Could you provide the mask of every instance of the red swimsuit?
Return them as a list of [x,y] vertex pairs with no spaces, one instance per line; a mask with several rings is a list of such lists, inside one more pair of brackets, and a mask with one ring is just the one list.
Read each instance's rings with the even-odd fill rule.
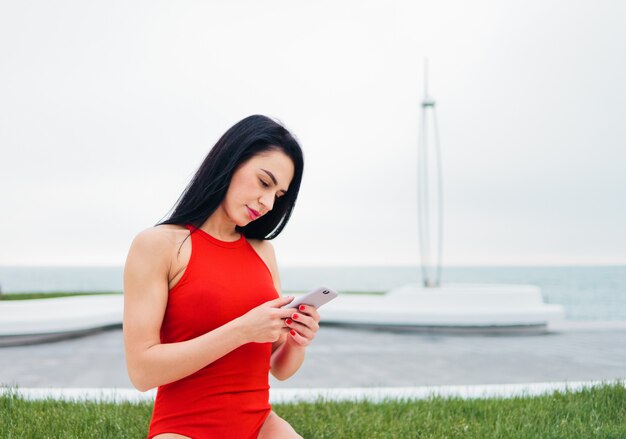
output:
[[[148,438],[163,433],[177,433],[197,439],[223,438],[256,438],[263,423],[271,410],[269,402],[269,376],[271,343],[247,343],[234,350],[189,376],[158,387]],[[161,343],[173,343],[192,339],[221,326],[263,303],[278,297],[269,269],[242,234],[239,240],[232,242],[220,241],[198,228],[191,236],[192,252],[188,265],[181,279],[170,291],[160,334]],[[186,227],[193,231],[193,226]]]

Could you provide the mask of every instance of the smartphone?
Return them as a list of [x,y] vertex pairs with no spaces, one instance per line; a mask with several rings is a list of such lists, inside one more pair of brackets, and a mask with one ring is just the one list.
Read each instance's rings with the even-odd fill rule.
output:
[[337,297],[338,293],[334,290],[330,288],[326,287],[319,287],[301,296],[297,297],[291,302],[282,308],[296,308],[301,304],[313,306],[318,308],[324,304]]

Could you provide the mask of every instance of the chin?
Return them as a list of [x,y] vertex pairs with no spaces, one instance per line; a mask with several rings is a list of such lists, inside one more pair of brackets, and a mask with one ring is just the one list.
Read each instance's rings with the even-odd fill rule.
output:
[[244,227],[250,223],[251,221],[248,219],[244,220],[236,221],[235,224],[238,227]]
[[236,224],[240,227],[244,227],[256,220],[251,220],[248,218],[246,218],[242,221]]

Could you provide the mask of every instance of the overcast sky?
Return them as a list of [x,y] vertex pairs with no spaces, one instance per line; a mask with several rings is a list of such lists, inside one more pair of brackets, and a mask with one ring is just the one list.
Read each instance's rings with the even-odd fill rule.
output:
[[444,195],[444,265],[626,264],[626,3],[619,1],[299,1],[42,1],[0,2],[0,265],[123,265],[132,237],[164,218],[215,141],[228,128],[247,115],[259,113],[278,118],[299,138],[305,154],[305,173],[297,207],[287,228],[274,242],[280,265],[418,264],[417,205],[417,142],[424,56],[429,56],[431,93],[436,101],[443,153]]

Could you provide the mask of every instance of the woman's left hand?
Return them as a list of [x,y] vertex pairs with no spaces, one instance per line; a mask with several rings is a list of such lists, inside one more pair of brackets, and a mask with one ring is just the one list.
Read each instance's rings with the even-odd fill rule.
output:
[[287,318],[285,322],[287,327],[291,328],[288,339],[291,343],[304,348],[310,344],[319,329],[319,325],[320,317],[315,307],[308,305],[300,305],[289,318]]

